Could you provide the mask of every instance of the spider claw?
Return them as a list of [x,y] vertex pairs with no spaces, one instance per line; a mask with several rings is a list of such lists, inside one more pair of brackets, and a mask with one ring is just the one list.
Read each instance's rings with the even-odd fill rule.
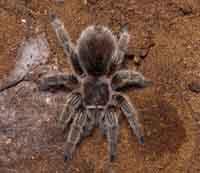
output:
[[116,155],[114,154],[110,154],[110,162],[112,162],[116,159]]
[[71,160],[72,159],[72,155],[69,153],[65,153],[64,156],[64,160],[65,162]]
[[48,16],[50,21],[52,21],[56,19],[57,17],[53,12],[49,12]]
[[139,140],[139,143],[143,145],[144,143],[144,136],[141,136]]
[[126,24],[123,24],[121,28],[121,32],[128,32],[128,23],[124,23]]
[[65,162],[68,161],[68,156],[66,155],[64,155],[64,160]]

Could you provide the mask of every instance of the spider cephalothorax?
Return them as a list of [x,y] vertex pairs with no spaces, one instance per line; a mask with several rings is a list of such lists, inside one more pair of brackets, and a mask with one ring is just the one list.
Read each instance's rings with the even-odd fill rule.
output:
[[66,54],[70,59],[71,65],[74,71],[74,74],[59,74],[52,76],[48,76],[41,79],[39,85],[41,90],[47,90],[54,88],[64,87],[71,90],[66,99],[66,103],[60,116],[59,121],[64,130],[70,124],[70,130],[66,141],[65,154],[65,159],[70,159],[77,145],[83,137],[85,137],[91,134],[93,128],[97,126],[102,130],[103,134],[107,137],[111,160],[115,159],[118,134],[118,116],[120,111],[126,116],[133,131],[136,135],[140,143],[144,142],[142,129],[138,120],[138,115],[136,110],[129,101],[128,98],[120,93],[121,89],[131,88],[143,88],[149,85],[151,82],[138,72],[127,70],[122,70],[122,66],[127,49],[129,40],[129,35],[126,29],[121,31],[118,41],[108,28],[101,26],[90,26],[83,31],[79,39],[76,47],[72,44],[63,24],[55,15],[51,15],[50,17],[53,28],[56,33],[58,39],[63,47]]

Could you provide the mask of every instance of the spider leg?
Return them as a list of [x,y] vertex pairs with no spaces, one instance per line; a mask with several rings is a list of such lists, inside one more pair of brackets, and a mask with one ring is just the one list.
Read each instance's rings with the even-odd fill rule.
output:
[[106,136],[106,131],[105,118],[105,113],[104,112],[100,114],[99,120],[99,124],[98,124],[102,134],[105,136]]
[[81,136],[81,135],[83,132],[83,127],[85,126],[87,118],[87,112],[83,107],[79,107],[75,112],[74,115],[75,117],[71,126],[70,129],[67,139],[65,147],[65,160],[67,160],[72,159],[72,155],[76,148],[76,147],[80,140]]
[[126,24],[121,30],[119,38],[117,45],[117,49],[115,54],[114,55],[111,59],[110,67],[113,72],[115,69],[119,69],[122,65],[124,61],[125,57],[125,53],[126,55],[128,51],[128,47],[130,36],[128,32],[128,29]]
[[76,76],[72,74],[69,75],[65,74],[54,74],[56,75],[47,76],[39,80],[38,85],[39,85],[39,89],[43,91],[53,90],[55,89],[64,88],[66,89],[73,90],[77,88],[78,88],[79,84],[79,82]]
[[87,116],[87,120],[85,125],[84,128],[82,136],[85,137],[89,136],[91,133],[95,125],[95,117],[94,113],[96,113],[92,110],[88,110]]
[[116,111],[114,107],[108,107],[105,111],[104,119],[106,131],[106,134],[109,146],[110,161],[113,161],[116,157],[117,146],[118,136],[118,130],[119,126],[118,123],[118,119]]
[[63,48],[66,55],[70,57],[71,65],[73,69],[76,74],[81,75],[83,74],[83,70],[79,62],[79,58],[77,53],[75,47],[71,41],[71,40],[67,32],[64,27],[64,25],[60,20],[55,14],[50,13],[49,16],[49,17],[52,27],[56,34],[57,38],[59,42]]
[[82,102],[82,98],[80,94],[81,93],[75,92],[70,93],[67,97],[67,100],[62,111],[62,113],[61,113],[59,118],[58,121],[63,130],[65,130],[65,129],[71,121],[73,119],[74,115],[75,109],[80,106]]
[[113,100],[117,107],[118,106],[119,106],[121,110],[126,117],[128,121],[130,126],[131,126],[133,132],[137,137],[140,143],[142,144],[144,143],[144,139],[143,130],[139,122],[138,117],[138,113],[136,109],[135,109],[131,103],[128,98],[124,98],[126,97],[118,94],[117,95],[113,95]]
[[121,71],[117,71],[112,77],[112,80],[111,85],[113,89],[114,90],[118,91],[118,90],[127,88],[131,87],[136,88],[144,88],[150,86],[152,83],[153,82],[147,79],[140,73],[135,71],[125,70],[119,70]]

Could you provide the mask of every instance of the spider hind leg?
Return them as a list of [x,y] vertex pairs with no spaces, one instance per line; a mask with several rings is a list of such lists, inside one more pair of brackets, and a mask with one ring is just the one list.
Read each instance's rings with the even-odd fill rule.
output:
[[114,161],[116,157],[117,148],[118,136],[118,131],[119,127],[117,113],[116,108],[112,106],[110,106],[105,110],[104,119],[104,128],[106,136],[108,141],[109,155],[110,161]]
[[118,106],[121,110],[127,119],[130,126],[133,132],[137,137],[139,141],[140,144],[144,144],[144,138],[143,129],[140,123],[138,118],[139,116],[137,111],[134,107],[129,100],[129,99],[124,96],[118,94],[113,96],[113,101],[115,102],[116,106]]
[[61,114],[58,120],[58,121],[60,125],[63,130],[64,131],[69,124],[73,119],[74,117],[74,113],[76,109],[80,106],[82,102],[82,98],[80,93],[77,92],[73,92],[71,93],[67,96],[67,100],[65,104]]
[[95,126],[96,121],[95,116],[95,110],[87,110],[88,114],[87,112],[87,120],[85,125],[83,129],[83,133],[82,136],[85,137],[89,136],[90,135],[92,131]]
[[67,160],[72,159],[72,155],[74,152],[78,143],[80,142],[81,136],[83,133],[83,129],[86,123],[87,117],[87,111],[81,106],[75,111],[74,115],[75,117],[70,128],[70,129],[65,146],[65,150],[64,159]]

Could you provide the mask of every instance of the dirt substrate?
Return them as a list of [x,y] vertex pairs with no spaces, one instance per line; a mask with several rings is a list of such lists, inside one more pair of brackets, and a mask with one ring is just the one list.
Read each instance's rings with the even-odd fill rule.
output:
[[[0,0],[0,77],[3,79],[15,65],[17,50],[22,40],[44,33],[49,43],[50,53],[48,64],[55,64],[60,71],[71,72],[67,59],[58,43],[47,18],[48,10],[54,11],[64,23],[74,42],[79,36],[82,30],[90,24],[102,24],[111,28],[116,35],[122,25],[128,24],[131,39],[129,51],[136,57],[127,61],[129,68],[139,70],[154,82],[153,86],[144,90],[126,92],[136,106],[141,115],[141,122],[144,126],[145,134],[145,142],[144,146],[139,145],[136,138],[132,133],[126,120],[122,118],[120,122],[121,126],[117,160],[110,164],[108,160],[107,142],[102,136],[98,129],[89,137],[84,140],[75,152],[73,160],[68,162],[63,162],[63,153],[64,135],[56,124],[56,117],[62,109],[63,93],[48,94],[39,92],[36,85],[31,82],[22,82],[17,86],[1,93],[0,98],[0,173],[60,173],[64,172],[85,173],[158,173],[200,173],[200,95],[189,90],[188,86],[191,82],[200,80],[200,0],[88,0],[86,5],[83,0],[65,0],[64,2],[56,0]],[[139,58],[140,66],[135,65]]]

